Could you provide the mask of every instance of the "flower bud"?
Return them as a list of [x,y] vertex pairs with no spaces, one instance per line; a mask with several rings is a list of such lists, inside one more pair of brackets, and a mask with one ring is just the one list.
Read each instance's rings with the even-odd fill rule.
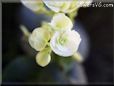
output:
[[38,28],[34,29],[34,30],[30,36],[29,38],[29,42],[32,48],[33,48],[37,51],[40,51],[44,49],[48,42],[50,38],[50,32],[47,31],[46,28]]
[[45,49],[39,52],[36,56],[36,61],[40,66],[44,67],[49,64],[49,63],[51,60],[51,56],[50,55],[51,51],[50,48],[45,48]]
[[65,14],[61,13],[59,13],[55,15],[54,16],[52,19],[51,23],[50,24],[54,30],[63,30],[61,31],[65,30],[72,29],[73,25],[71,19],[70,21],[70,17],[69,19]]
[[77,53],[74,53],[72,57],[78,62],[83,62],[84,59],[83,58],[79,52],[75,52]]

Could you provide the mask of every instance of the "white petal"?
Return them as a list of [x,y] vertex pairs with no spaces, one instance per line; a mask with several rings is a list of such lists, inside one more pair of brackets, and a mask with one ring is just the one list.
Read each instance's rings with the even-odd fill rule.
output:
[[50,32],[49,32],[43,28],[38,28],[34,29],[34,30],[30,36],[29,38],[29,42],[32,48],[33,48],[38,51],[40,51],[44,49],[47,43],[50,38]]
[[59,4],[55,1],[49,0],[43,0],[43,1],[46,5],[48,7],[55,12],[59,12],[60,11],[60,7],[58,6],[59,7],[53,5],[57,5]]
[[49,24],[54,28],[52,29],[59,30],[65,30],[72,29],[73,25],[71,20],[64,14],[63,13],[59,13],[55,15],[54,16],[52,19],[51,23]]
[[46,5],[46,6],[52,10],[52,11],[57,12],[67,12],[67,11],[69,8],[71,4],[71,2],[74,0],[63,0],[59,1],[55,0],[43,0],[43,1]]
[[25,6],[33,11],[38,11],[40,7],[39,8],[39,3],[43,3],[39,0],[21,0],[21,1]]

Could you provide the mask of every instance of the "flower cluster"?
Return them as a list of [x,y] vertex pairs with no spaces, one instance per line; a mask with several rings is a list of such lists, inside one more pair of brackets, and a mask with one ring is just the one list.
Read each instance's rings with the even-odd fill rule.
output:
[[[51,53],[52,51],[56,54],[63,57],[76,56],[78,55],[76,55],[80,42],[81,42],[81,38],[78,32],[74,30],[72,30],[73,26],[73,23],[71,19],[67,14],[72,14],[72,12],[76,12],[78,9],[80,7],[85,3],[90,4],[91,2],[91,0],[86,0],[83,1],[79,4],[80,1],[78,0],[63,0],[59,1],[55,0],[35,0],[35,2],[32,0],[22,0],[22,3],[27,7],[32,10],[36,12],[37,11],[42,9],[44,13],[44,9],[46,9],[45,4],[49,9],[46,10],[50,10],[54,12],[54,15],[52,15],[52,20],[49,22],[43,22],[41,26],[42,27],[35,28],[31,34],[30,33],[29,39],[29,43],[33,49],[34,48],[37,51],[39,51],[37,55],[36,56],[36,61],[39,65],[43,67],[47,65],[48,65],[51,60]],[[78,60],[80,59],[79,57]],[[88,3],[86,2],[88,1]]]

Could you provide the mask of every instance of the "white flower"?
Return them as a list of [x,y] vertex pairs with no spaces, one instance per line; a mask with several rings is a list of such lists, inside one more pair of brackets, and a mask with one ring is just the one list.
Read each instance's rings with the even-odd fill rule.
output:
[[51,55],[50,57],[51,49],[49,48],[45,48],[45,49],[39,52],[36,56],[36,61],[39,65],[43,67],[47,65],[48,65],[51,60]]
[[52,38],[50,42],[51,49],[58,55],[66,57],[71,56],[76,52],[78,48],[81,41],[80,35],[78,34],[79,33],[74,30],[70,31],[72,30],[68,30],[65,32],[56,32]]
[[65,30],[72,29],[73,25],[71,20],[64,14],[62,13],[57,13],[59,14],[55,14],[51,21],[50,25],[51,25],[54,30]]
[[43,0],[43,1],[46,5],[46,6],[52,10],[52,11],[56,12],[60,12],[69,13],[74,11],[78,9],[78,8],[83,6],[84,5],[85,6],[86,4],[86,6],[90,4],[93,0]]
[[65,12],[68,8],[69,10],[70,5],[73,0],[60,0],[62,1],[56,0],[43,0],[43,1],[46,5],[48,7],[55,12],[61,12],[59,11]]
[[33,48],[38,51],[40,51],[44,49],[48,42],[50,38],[50,32],[48,31],[44,28],[38,28],[34,29],[34,30],[30,36],[29,38],[29,42],[32,48]]
[[40,9],[40,4],[41,6],[42,2],[41,0],[21,0],[21,1],[23,4],[24,5],[28,8],[31,9],[31,10],[36,12],[37,11]]

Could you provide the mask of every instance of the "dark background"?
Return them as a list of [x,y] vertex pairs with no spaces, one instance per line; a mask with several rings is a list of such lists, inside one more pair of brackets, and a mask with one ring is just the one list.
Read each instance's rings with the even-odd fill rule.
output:
[[[88,57],[84,63],[83,64],[85,70],[87,75],[88,81],[91,83],[113,83],[113,14],[113,8],[96,8],[90,7],[88,8],[81,8],[77,17],[82,23],[86,29],[87,33],[89,34],[91,46],[90,49],[90,53]],[[18,10],[22,5],[18,3],[2,3],[2,56],[3,54],[2,61],[2,68],[3,72],[4,70],[7,66],[13,59],[17,58],[18,55],[22,55],[25,53],[20,45],[20,42],[19,37],[20,39],[21,32],[19,28],[18,18],[17,13],[18,15]],[[4,82],[5,82],[4,78],[3,81]]]

